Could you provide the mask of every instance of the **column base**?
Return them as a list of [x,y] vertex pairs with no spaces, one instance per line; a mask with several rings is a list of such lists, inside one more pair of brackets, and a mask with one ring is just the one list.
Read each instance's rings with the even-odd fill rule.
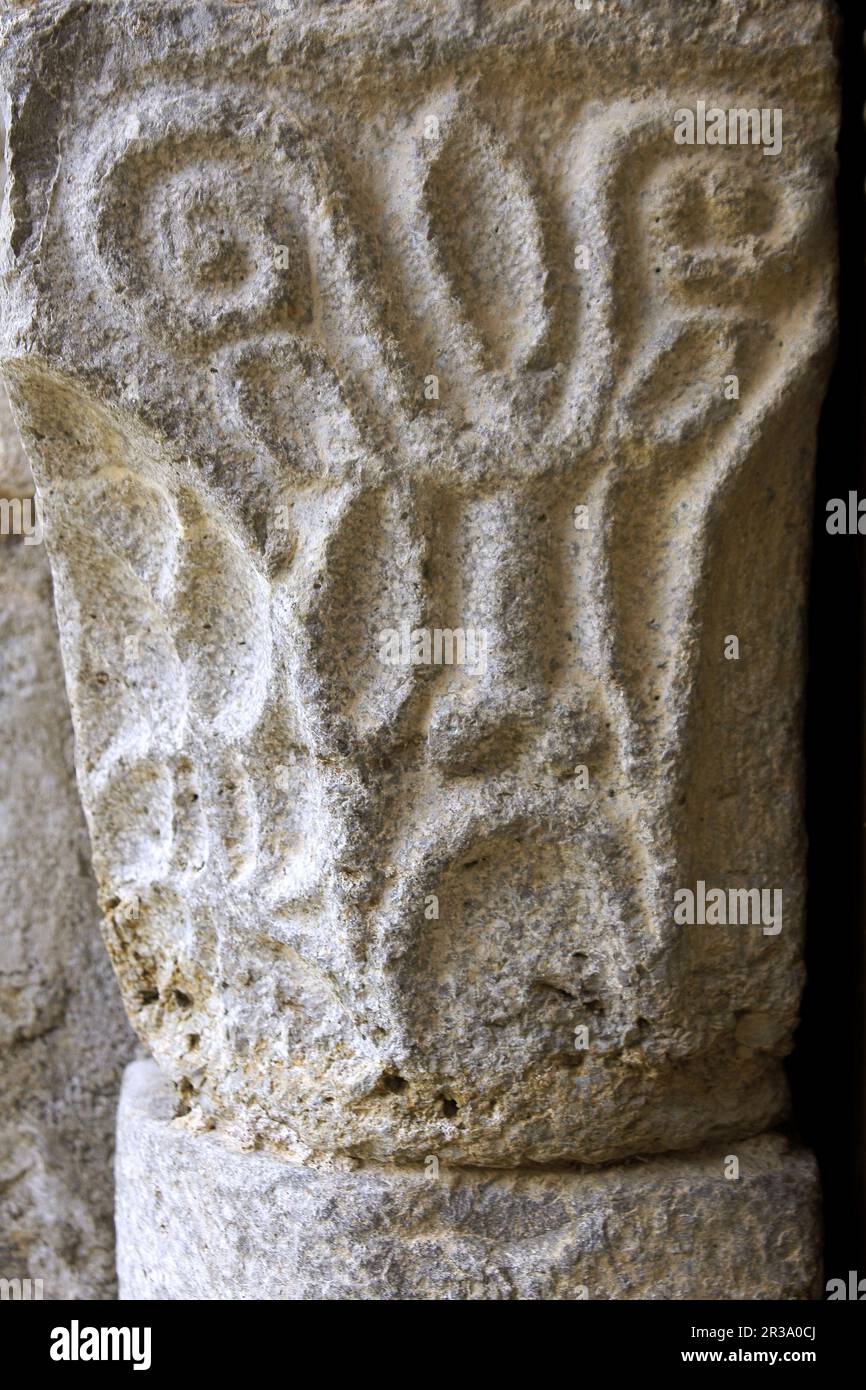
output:
[[[137,1061],[127,1068],[119,1112],[117,1159],[117,1236],[121,1298],[155,1300],[376,1300],[800,1300],[820,1297],[820,1228],[818,1179],[813,1158],[776,1134],[691,1153],[593,1169],[548,1171],[459,1169],[440,1164],[438,1178],[427,1168],[366,1165],[345,1172],[289,1164],[274,1155],[234,1151],[213,1135],[193,1135],[171,1125],[172,1091],[154,1064]],[[739,1159],[739,1179],[725,1178],[726,1156]]]

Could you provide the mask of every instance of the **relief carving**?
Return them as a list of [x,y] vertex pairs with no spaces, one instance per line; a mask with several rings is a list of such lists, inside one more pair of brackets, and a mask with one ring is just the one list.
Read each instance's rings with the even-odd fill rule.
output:
[[[492,55],[477,81],[446,65],[357,126],[302,85],[137,76],[138,88],[109,93],[70,129],[40,229],[43,284],[38,350],[10,347],[3,362],[39,471],[85,804],[112,957],[134,1025],[179,1087],[188,1123],[288,1153],[504,1166],[603,1161],[762,1132],[786,1113],[782,1063],[797,1016],[802,891],[797,797],[798,599],[807,531],[808,452],[791,422],[822,381],[830,333],[825,144],[792,134],[778,160],[755,148],[678,147],[672,114],[701,93],[661,82],[637,101],[579,90],[544,121],[525,74],[504,105],[507,59]],[[674,923],[675,889],[712,878],[784,889],[785,930],[702,935]],[[411,661],[413,634],[483,634],[475,663]],[[725,633],[753,636],[758,617],[766,635],[735,671],[721,657]],[[791,729],[764,766],[751,743],[763,720]],[[388,632],[411,659],[383,659]]]

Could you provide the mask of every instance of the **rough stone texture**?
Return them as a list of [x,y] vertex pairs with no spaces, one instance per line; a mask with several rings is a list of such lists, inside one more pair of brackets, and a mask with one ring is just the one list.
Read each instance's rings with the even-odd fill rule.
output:
[[[408,1162],[432,1151],[464,1163],[593,1162],[761,1131],[785,1115],[784,1056],[797,1015],[803,890],[799,736],[803,598],[813,436],[831,335],[834,82],[827,7],[816,3],[644,4],[613,16],[569,4],[421,5],[39,5],[11,26],[7,67],[12,110],[4,367],[44,494],[82,791],[112,954],[134,1024],[177,1084],[190,1121],[295,1154],[339,1152]],[[674,144],[674,110],[701,100],[784,110],[783,152]],[[784,931],[676,927],[672,893],[694,883],[783,889]],[[383,665],[379,633],[400,626],[484,629],[487,668]],[[728,633],[740,637],[740,662],[722,657]],[[726,373],[739,374],[740,399],[723,398]],[[574,530],[574,505],[589,506],[589,530]]]
[[[96,4],[42,3],[10,23],[6,66],[12,120],[3,366],[43,490],[81,786],[111,952],[131,1019],[175,1084],[186,1126],[305,1161],[445,1161],[467,1165],[595,1163],[756,1135],[786,1115],[783,1065],[798,1011],[803,894],[800,741],[803,604],[815,424],[832,338],[835,89],[830,6],[808,0],[578,7],[568,0],[522,3]],[[696,885],[782,890],[784,930],[677,926],[673,892]],[[782,109],[783,149],[677,145],[675,112],[697,104]],[[487,659],[475,666],[383,662],[385,631],[480,629]],[[739,637],[740,660],[723,657],[728,635]]]
[[327,1172],[289,1163],[279,1156],[238,1153],[214,1136],[190,1136],[170,1121],[173,1105],[168,1086],[152,1062],[137,1062],[126,1071],[119,1118],[117,1167],[120,1297],[126,1299],[542,1300],[599,1299],[805,1299],[817,1297],[820,1227],[817,1182],[813,1159],[774,1134],[739,1144],[740,1178],[725,1179],[725,1148],[596,1170],[523,1173],[441,1167],[435,1179],[429,1169],[371,1165],[344,1172]]
[[[0,539],[0,723],[5,748],[0,789],[0,1278],[42,1279],[45,1299],[109,1298],[115,1292],[112,1163],[116,1104],[123,1064],[133,1053],[134,1043],[98,932],[98,911],[85,827],[74,781],[71,732],[52,603],[50,576],[44,548],[10,535]],[[32,479],[0,385],[0,497],[32,496]]]

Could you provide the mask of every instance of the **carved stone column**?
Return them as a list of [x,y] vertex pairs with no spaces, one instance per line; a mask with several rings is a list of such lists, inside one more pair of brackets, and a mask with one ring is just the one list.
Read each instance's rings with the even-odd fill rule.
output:
[[11,108],[3,365],[42,492],[85,808],[112,956],[130,1017],[172,1088],[134,1072],[121,1113],[118,1225],[126,1296],[454,1298],[809,1297],[817,1274],[814,1174],[810,1158],[768,1132],[787,1118],[784,1072],[802,985],[803,875],[800,719],[811,456],[832,334],[835,93],[829,6],[809,0],[620,7],[601,3],[115,4],[40,4],[12,25],[7,71]]

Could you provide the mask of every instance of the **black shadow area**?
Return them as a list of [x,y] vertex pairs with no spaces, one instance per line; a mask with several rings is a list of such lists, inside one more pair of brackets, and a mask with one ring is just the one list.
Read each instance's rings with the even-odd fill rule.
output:
[[818,1158],[824,1193],[826,1277],[853,1269],[866,1276],[866,1156],[864,1038],[864,900],[862,875],[864,836],[864,588],[866,536],[829,535],[826,528],[828,501],[854,491],[866,498],[864,399],[866,392],[866,302],[864,188],[866,161],[863,116],[865,94],[863,37],[866,7],[858,1],[839,5],[843,22],[840,50],[843,110],[839,147],[838,201],[840,269],[838,354],[819,425],[809,622],[809,667],[806,697],[807,830],[809,834],[806,962],[808,977],[795,1050],[789,1062],[796,1127]]

